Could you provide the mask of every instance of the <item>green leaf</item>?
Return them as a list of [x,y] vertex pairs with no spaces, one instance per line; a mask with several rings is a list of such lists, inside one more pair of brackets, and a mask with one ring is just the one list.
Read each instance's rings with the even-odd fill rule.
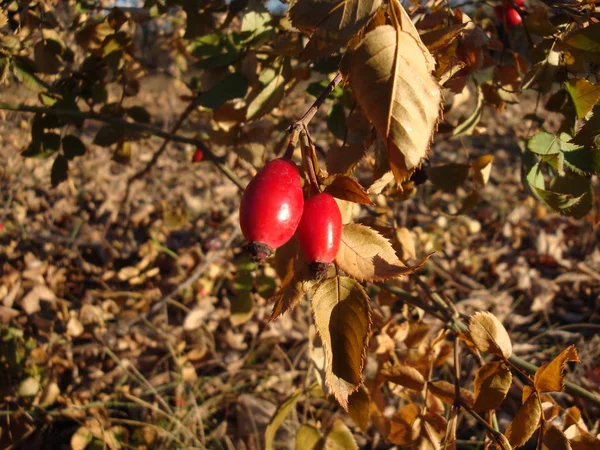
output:
[[77,137],[73,135],[66,135],[62,140],[62,144],[63,152],[66,158],[70,160],[74,159],[75,157],[84,155],[86,151],[86,147],[81,140]]
[[54,161],[51,170],[51,182],[53,187],[57,186],[68,178],[68,162],[67,158],[63,155],[59,154]]
[[564,42],[567,46],[590,53],[600,53],[600,23],[596,23],[579,30],[570,35]]
[[[555,197],[562,196],[557,203],[562,207],[556,210],[561,214],[576,218],[581,218],[587,214],[592,208],[594,200],[594,194],[590,177],[579,176],[575,174],[568,174],[563,177],[555,177],[550,183],[548,189],[554,193]],[[548,205],[552,208],[554,203]],[[556,201],[553,197],[552,201]]]
[[580,78],[578,79],[574,79],[568,80],[565,84],[566,89],[570,95],[573,101],[579,119],[585,118],[586,116],[598,102],[600,99],[600,85],[591,83],[585,79]]
[[295,443],[295,448],[298,450],[320,450],[323,448],[324,440],[319,430],[312,426],[308,425],[301,425],[296,434]]
[[238,51],[230,51],[230,52],[222,54],[207,57],[197,62],[196,65],[199,69],[205,69],[203,70],[222,68],[227,67],[235,62],[242,57],[242,53]]
[[344,140],[346,133],[346,120],[344,108],[342,104],[337,101],[332,107],[329,112],[326,119],[328,128],[331,133],[337,138],[341,140]]
[[41,92],[46,91],[48,86],[40,79],[35,75],[33,73],[29,67],[25,67],[24,61],[15,61],[13,68],[16,77],[23,83],[26,88],[35,92]]
[[131,161],[132,149],[131,142],[123,139],[119,140],[115,150],[112,156],[112,160],[120,164],[129,164]]
[[221,106],[226,102],[233,99],[245,97],[248,87],[248,83],[245,77],[239,73],[235,73],[227,75],[209,90],[201,94],[198,99],[198,104],[206,108],[215,109]]
[[302,390],[297,390],[278,407],[265,430],[265,450],[272,450],[276,433],[277,431],[291,412],[295,407],[302,393]]
[[94,144],[104,147],[110,146],[117,142],[120,139],[124,137],[124,130],[122,126],[116,125],[106,125],[99,130],[96,135],[94,139]]
[[336,418],[330,431],[326,436],[324,448],[330,450],[358,450],[358,446],[349,428],[343,423],[341,419]]
[[527,148],[532,152],[539,155],[545,155],[556,154],[560,153],[561,149],[560,139],[556,136],[546,132],[540,131],[530,138],[527,144]]
[[279,105],[285,94],[285,88],[287,81],[284,73],[285,71],[283,67],[282,67],[272,81],[267,84],[257,96],[251,100],[248,106],[246,117],[247,120],[258,118],[268,113]]
[[428,170],[428,179],[437,187],[447,192],[455,192],[458,187],[462,186],[467,179],[469,172],[470,164],[450,163],[442,165],[430,167]]

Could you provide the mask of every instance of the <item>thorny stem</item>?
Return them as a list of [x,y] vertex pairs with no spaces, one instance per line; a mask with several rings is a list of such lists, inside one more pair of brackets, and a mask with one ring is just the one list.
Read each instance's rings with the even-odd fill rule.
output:
[[0,102],[0,110],[6,110],[20,112],[54,114],[59,116],[83,118],[121,126],[129,129],[146,132],[152,135],[178,142],[190,144],[202,150],[207,159],[213,163],[219,170],[237,186],[240,190],[244,190],[244,185],[237,177],[233,171],[224,164],[223,159],[214,154],[206,145],[203,141],[167,132],[146,124],[138,122],[132,122],[116,117],[110,115],[97,113],[93,111],[82,111],[59,108],[50,108],[20,104],[13,104]]
[[[401,298],[406,302],[420,308],[447,323],[448,328],[456,334],[469,332],[468,326],[462,321],[460,317],[455,316],[446,303],[436,292],[429,292],[428,295],[434,305],[423,304],[423,301],[417,296],[411,294],[395,286],[388,283],[381,283],[378,286],[396,295],[400,294]],[[565,388],[566,392],[572,395],[589,401],[600,406],[600,397],[580,386],[572,382],[565,380]],[[512,365],[532,375],[536,373],[539,368],[535,365],[513,354],[506,360]]]

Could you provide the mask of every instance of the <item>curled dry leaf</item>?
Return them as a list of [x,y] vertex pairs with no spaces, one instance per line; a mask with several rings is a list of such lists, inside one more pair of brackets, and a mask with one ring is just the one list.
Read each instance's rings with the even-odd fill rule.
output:
[[512,375],[508,367],[502,362],[492,362],[484,365],[479,369],[475,377],[474,384],[474,389],[475,401],[472,409],[478,412],[484,412],[498,407],[504,400],[512,383]]
[[336,262],[341,269],[352,277],[362,281],[380,281],[412,273],[423,265],[429,257],[429,255],[413,267],[405,267],[397,256],[390,242],[374,230],[368,227],[358,224],[347,224],[343,228],[340,248],[336,257]]
[[416,368],[402,364],[397,364],[388,369],[381,370],[381,375],[388,381],[405,387],[413,390],[420,391],[425,387],[426,381],[424,377]]
[[494,155],[485,155],[478,158],[474,161],[471,164],[472,171],[474,180],[483,187],[487,185],[491,172],[492,164],[494,159]]
[[506,437],[513,448],[519,447],[525,444],[533,434],[539,425],[542,413],[539,396],[538,392],[533,392],[528,398],[517,413],[505,432]]
[[469,330],[473,341],[478,350],[484,352],[491,353],[506,359],[510,357],[512,353],[512,346],[509,335],[504,327],[501,323],[492,313],[486,312],[478,312],[471,316],[469,323]]
[[534,378],[534,385],[539,392],[559,392],[564,391],[564,369],[567,362],[580,362],[579,356],[575,347],[572,345],[565,349],[549,363],[545,364],[538,369]]
[[431,57],[403,8],[396,2],[392,2],[397,20],[395,26],[387,25],[380,26],[368,32],[364,38],[350,54],[344,69],[344,73],[352,88],[356,99],[364,112],[375,126],[386,144],[390,166],[398,182],[404,181],[415,168],[419,167],[428,150],[433,131],[438,119],[441,96],[440,87],[431,74],[432,66]]
[[270,322],[289,310],[294,308],[310,290],[313,284],[311,281],[305,281],[292,276],[285,280],[282,286],[269,300],[269,301],[274,303],[272,312],[269,320]]
[[311,33],[311,39],[302,53],[302,57],[309,60],[318,59],[327,56],[346,44],[358,31],[366,25],[382,4],[381,0],[305,0],[294,4],[289,13],[292,24],[305,33]]
[[359,388],[363,381],[362,370],[364,366],[366,350],[371,327],[371,314],[368,297],[362,286],[356,281],[347,277],[335,277],[324,281],[318,286],[311,299],[311,306],[315,322],[315,327],[321,338],[326,356],[326,382],[343,409],[348,409],[348,396]]

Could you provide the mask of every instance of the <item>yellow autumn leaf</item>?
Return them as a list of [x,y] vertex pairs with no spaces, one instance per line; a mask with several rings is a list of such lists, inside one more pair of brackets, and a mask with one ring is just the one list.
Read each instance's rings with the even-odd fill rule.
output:
[[472,315],[469,324],[469,330],[473,341],[477,349],[480,351],[494,354],[508,360],[512,353],[512,346],[509,335],[504,327],[501,323],[492,313],[486,312],[479,312]]
[[498,407],[504,400],[512,383],[512,374],[506,365],[501,362],[492,362],[484,365],[479,369],[475,377],[474,384],[474,389],[475,401],[473,407],[475,411],[482,412]]
[[564,390],[564,369],[567,362],[580,362],[579,356],[575,347],[572,345],[565,349],[549,363],[545,364],[538,369],[534,378],[534,385],[539,392],[560,392]]
[[519,447],[525,444],[531,437],[539,425],[542,413],[539,396],[538,392],[533,392],[528,398],[519,410],[506,430],[505,435],[513,448]]

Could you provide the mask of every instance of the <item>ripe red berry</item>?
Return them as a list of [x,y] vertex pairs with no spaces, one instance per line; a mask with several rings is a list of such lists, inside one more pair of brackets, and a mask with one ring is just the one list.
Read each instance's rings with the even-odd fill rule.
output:
[[[522,22],[522,19],[519,13],[512,5],[510,1],[504,1],[502,5],[498,5],[494,7],[494,12],[499,22],[509,27],[519,26]],[[524,4],[522,0],[515,0],[515,4],[520,7]]]
[[204,155],[203,151],[199,148],[197,148],[194,153],[192,160],[193,163],[199,162],[203,160],[204,156]]
[[312,197],[306,201],[302,218],[298,227],[297,235],[300,247],[304,255],[315,273],[323,271],[327,267],[319,267],[319,265],[327,264],[333,262],[336,256],[340,246],[342,230],[342,217],[338,206],[334,198],[325,192]]
[[303,212],[304,201],[300,175],[295,164],[289,160],[280,158],[270,162],[251,180],[243,194],[240,207],[240,223],[243,234],[250,243],[247,248],[253,257],[259,260],[263,260],[271,254],[273,250],[286,243],[294,235]]

